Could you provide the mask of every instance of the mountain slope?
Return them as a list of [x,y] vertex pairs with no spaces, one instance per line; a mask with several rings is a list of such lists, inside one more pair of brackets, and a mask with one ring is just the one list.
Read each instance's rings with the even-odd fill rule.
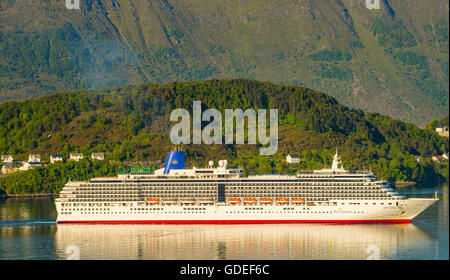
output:
[[81,11],[67,10],[61,1],[23,1],[9,0],[0,2],[0,100],[18,100],[54,92],[85,88],[100,88],[147,82],[161,82],[240,77],[306,86],[329,94],[348,106],[381,113],[424,126],[432,120],[441,118],[448,113],[448,1],[440,0],[430,2],[417,0],[407,1],[383,0],[380,10],[367,10],[363,0],[313,1],[309,0],[257,1],[163,0],[159,1],[103,0],[81,0]]

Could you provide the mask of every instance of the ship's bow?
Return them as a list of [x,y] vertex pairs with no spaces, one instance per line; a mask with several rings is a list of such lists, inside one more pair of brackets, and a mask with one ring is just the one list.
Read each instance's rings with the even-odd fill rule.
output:
[[405,214],[406,217],[411,220],[417,216],[429,207],[435,203],[440,199],[436,198],[410,198],[406,200],[406,205],[404,206]]

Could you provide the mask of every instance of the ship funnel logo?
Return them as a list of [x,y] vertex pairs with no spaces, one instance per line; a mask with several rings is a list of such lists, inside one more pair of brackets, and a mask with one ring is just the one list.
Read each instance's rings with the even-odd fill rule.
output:
[[164,167],[164,174],[169,174],[172,169],[176,170],[179,169],[184,169],[185,167],[185,158],[184,151],[180,150],[174,150],[168,153]]

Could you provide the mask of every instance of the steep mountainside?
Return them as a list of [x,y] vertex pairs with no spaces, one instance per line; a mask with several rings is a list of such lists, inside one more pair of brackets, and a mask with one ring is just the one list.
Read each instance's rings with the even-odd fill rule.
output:
[[328,1],[296,0],[233,0],[229,1],[211,0],[81,0],[81,10],[68,10],[61,0],[6,0],[0,2],[0,101],[17,100],[45,95],[52,92],[86,88],[100,88],[147,82],[163,82],[238,77],[301,85],[328,93],[347,106],[384,114],[423,126],[432,120],[441,118],[448,113],[449,88],[448,45],[449,2],[445,0],[381,0],[381,10],[367,10],[364,0],[332,0]]

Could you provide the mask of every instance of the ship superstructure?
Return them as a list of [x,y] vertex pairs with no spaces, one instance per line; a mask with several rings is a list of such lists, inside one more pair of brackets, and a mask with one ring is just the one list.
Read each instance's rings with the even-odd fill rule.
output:
[[405,198],[394,191],[386,181],[378,180],[373,173],[365,171],[351,171],[344,169],[337,151],[330,169],[301,172],[296,175],[259,175],[244,177],[240,167],[229,167],[226,160],[219,161],[217,168],[212,161],[207,168],[184,169],[184,151],[174,150],[169,153],[163,168],[156,170],[148,168],[132,168],[131,172],[119,172],[118,177],[106,178],[94,178],[89,181],[67,182],[56,202],[59,222],[124,223],[280,223],[323,222],[408,222],[438,200],[437,198]]

